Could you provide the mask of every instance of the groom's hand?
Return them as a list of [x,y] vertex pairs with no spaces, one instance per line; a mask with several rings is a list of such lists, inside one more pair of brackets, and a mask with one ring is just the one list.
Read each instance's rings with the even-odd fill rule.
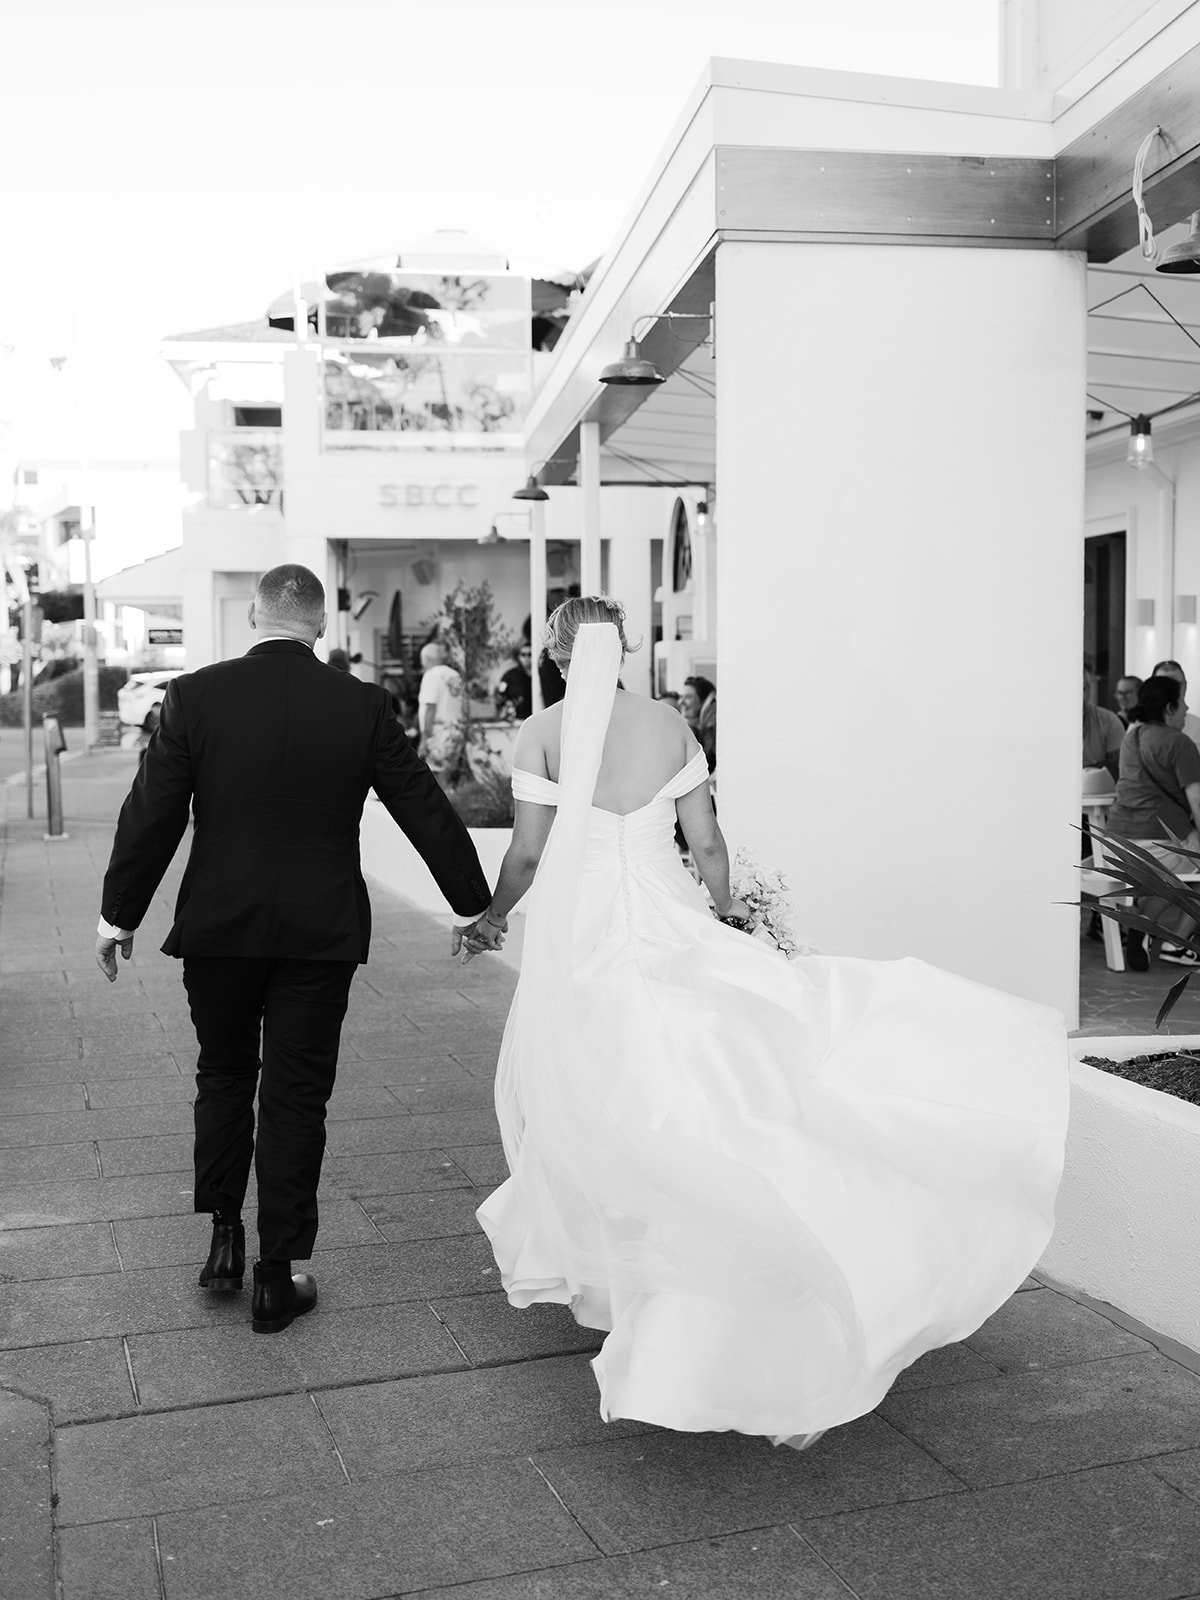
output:
[[495,925],[486,914],[469,925],[452,928],[452,956],[460,956],[461,962],[465,965],[475,956],[487,950],[498,950],[502,948],[504,935],[507,931],[507,918],[502,926]]
[[108,981],[115,982],[118,975],[116,952],[119,946],[123,960],[131,959],[134,939],[133,932],[121,939],[98,935],[96,940],[95,951],[96,962]]

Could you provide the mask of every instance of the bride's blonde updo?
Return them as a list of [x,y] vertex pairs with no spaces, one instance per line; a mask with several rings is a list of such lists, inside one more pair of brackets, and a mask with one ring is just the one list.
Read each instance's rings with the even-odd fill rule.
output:
[[640,644],[631,648],[624,633],[625,609],[620,603],[606,596],[571,597],[558,606],[548,619],[545,636],[545,644],[550,657],[561,670],[569,663],[579,627],[584,624],[609,623],[616,627],[622,650],[622,657],[632,649],[640,648]]

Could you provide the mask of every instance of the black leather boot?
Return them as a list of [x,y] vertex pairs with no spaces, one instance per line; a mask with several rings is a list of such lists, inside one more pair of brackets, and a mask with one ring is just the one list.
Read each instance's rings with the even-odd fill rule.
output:
[[212,1240],[209,1256],[199,1276],[199,1285],[215,1291],[233,1291],[242,1289],[245,1264],[245,1241],[244,1226],[240,1221],[228,1222],[214,1217]]
[[296,1317],[312,1309],[317,1300],[317,1286],[311,1274],[290,1274],[290,1262],[265,1263],[260,1260],[253,1265],[252,1328],[255,1333],[273,1333],[286,1329]]

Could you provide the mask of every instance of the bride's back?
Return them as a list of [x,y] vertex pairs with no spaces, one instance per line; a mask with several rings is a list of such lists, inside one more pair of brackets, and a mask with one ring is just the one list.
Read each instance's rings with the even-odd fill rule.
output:
[[[623,816],[646,805],[689,759],[694,747],[683,719],[673,707],[631,692],[617,691],[605,740],[593,801],[594,806]],[[557,783],[560,767],[562,703],[529,720],[523,731],[522,744],[535,743],[544,758],[544,775]],[[518,751],[518,764],[529,768],[532,751]]]

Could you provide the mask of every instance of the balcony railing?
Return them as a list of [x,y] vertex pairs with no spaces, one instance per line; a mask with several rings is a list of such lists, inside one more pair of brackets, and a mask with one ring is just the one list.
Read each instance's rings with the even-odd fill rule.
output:
[[283,511],[283,484],[281,434],[279,429],[238,428],[210,432],[208,444],[208,504],[211,509],[271,508],[278,512]]

